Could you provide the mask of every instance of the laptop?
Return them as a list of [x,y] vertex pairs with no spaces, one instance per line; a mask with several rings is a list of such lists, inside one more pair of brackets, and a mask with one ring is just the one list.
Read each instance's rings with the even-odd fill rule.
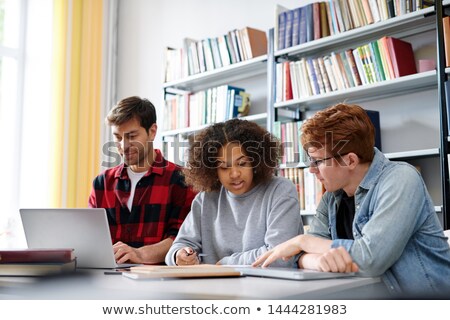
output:
[[241,271],[244,276],[248,276],[263,277],[284,279],[293,280],[318,280],[323,279],[342,278],[355,276],[355,272],[349,273],[321,272],[319,271],[306,269],[284,268],[271,267],[267,268],[253,267],[247,266],[249,267],[239,267],[235,269]]
[[117,264],[115,260],[107,217],[105,209],[99,208],[92,208],[88,209],[19,209],[28,248],[74,248],[77,261],[77,268],[97,268],[106,269],[123,268],[131,266],[136,264]]

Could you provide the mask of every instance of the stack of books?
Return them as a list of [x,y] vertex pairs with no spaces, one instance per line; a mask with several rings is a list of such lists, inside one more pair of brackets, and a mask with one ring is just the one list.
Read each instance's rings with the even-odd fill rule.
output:
[[74,272],[76,269],[76,258],[73,249],[67,248],[55,249],[26,249],[4,250],[0,250],[0,276],[43,276],[59,274],[70,272]]

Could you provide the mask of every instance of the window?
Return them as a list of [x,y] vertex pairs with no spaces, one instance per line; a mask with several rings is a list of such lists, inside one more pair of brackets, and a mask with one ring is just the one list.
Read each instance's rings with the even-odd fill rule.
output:
[[11,228],[15,228],[17,224],[17,219],[13,217],[13,213],[17,213],[18,195],[18,186],[20,138],[21,92],[23,85],[23,81],[24,31],[25,25],[24,20],[25,12],[24,7],[25,1],[9,0],[0,0],[0,124],[2,140],[2,152],[3,154],[0,158],[0,166],[2,174],[2,179],[0,183],[2,199],[5,199],[5,210],[0,216],[0,245],[8,246],[11,239]]
[[0,0],[0,123],[2,142],[2,155],[0,159],[1,176],[0,185],[0,192],[2,200],[2,211],[0,215],[0,247],[22,247],[26,245],[19,216],[19,207],[43,207],[48,206],[47,186],[49,169],[48,162],[50,144],[49,134],[51,70],[52,0]]

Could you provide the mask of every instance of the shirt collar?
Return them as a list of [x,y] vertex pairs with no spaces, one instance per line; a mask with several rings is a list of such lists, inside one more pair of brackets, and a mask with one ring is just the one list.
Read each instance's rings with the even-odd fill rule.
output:
[[[389,161],[384,155],[384,154],[375,147],[374,148],[374,157],[372,161],[366,174],[363,179],[360,183],[358,187],[364,189],[369,190],[376,182],[379,178],[383,169]],[[339,189],[333,193],[336,198],[338,198],[343,194],[343,190]]]
[[[153,173],[162,176],[164,172],[167,162],[162,155],[161,151],[158,149],[154,149],[156,156],[152,165],[148,170],[144,177],[147,176],[151,175]],[[115,178],[128,179],[128,176],[125,164],[123,163],[118,167],[120,168],[116,171]]]
[[360,187],[367,190],[371,188],[376,182],[379,178],[384,168],[389,161],[384,155],[383,153],[376,148],[374,148],[375,155],[367,172],[360,184],[359,187]]

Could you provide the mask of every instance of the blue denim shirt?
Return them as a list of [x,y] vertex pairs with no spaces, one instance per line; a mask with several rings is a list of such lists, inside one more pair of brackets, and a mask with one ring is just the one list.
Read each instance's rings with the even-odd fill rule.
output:
[[338,239],[336,228],[336,215],[344,190],[325,193],[315,215],[309,233],[323,238],[332,239],[332,248],[344,246],[359,267],[359,276],[381,276],[388,289],[395,294],[434,295],[450,292],[450,249],[436,213],[431,198],[421,177],[415,168],[405,162],[390,162],[381,152],[375,148],[375,155],[367,173],[355,192],[355,215],[352,228],[354,240]]

